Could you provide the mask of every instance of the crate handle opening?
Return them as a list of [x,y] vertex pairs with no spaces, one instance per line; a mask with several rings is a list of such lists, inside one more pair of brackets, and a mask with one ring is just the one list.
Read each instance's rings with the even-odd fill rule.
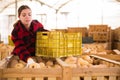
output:
[[42,33],[42,35],[47,36],[49,34],[45,33]]

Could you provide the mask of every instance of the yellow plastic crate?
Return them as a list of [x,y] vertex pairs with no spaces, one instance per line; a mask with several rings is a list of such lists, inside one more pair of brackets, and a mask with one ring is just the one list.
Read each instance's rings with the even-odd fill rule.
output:
[[14,44],[12,40],[11,41],[11,37],[12,36],[8,35],[8,45],[14,46]]
[[79,55],[83,52],[81,52],[82,48],[81,50],[82,41],[82,38],[81,33],[66,33],[58,31],[51,31],[49,32],[37,32],[36,48],[36,56],[40,56],[51,57],[56,57],[54,58],[59,57],[63,57],[72,55],[76,56],[74,55]]

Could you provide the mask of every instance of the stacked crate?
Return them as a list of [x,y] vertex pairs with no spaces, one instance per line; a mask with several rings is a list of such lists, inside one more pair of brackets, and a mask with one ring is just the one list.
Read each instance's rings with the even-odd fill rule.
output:
[[117,49],[120,50],[120,42],[113,42],[113,49]]
[[120,27],[119,27],[115,29],[114,32],[114,40],[116,41],[120,41]]
[[88,34],[89,37],[93,37],[93,41],[96,42],[103,43],[107,43],[108,44],[108,48],[106,49],[111,49],[112,42],[111,39],[111,27],[110,27],[107,25],[99,24],[101,25],[89,25],[89,29]]
[[82,33],[82,37],[86,37],[87,35],[87,28],[85,27],[68,27],[67,32],[70,33],[74,33],[81,32]]
[[93,38],[94,41],[98,41],[105,42],[110,40],[110,27],[109,29],[108,25],[89,25],[89,29],[88,36],[94,37]]
[[68,29],[53,29],[50,31],[58,31],[65,32],[66,34],[67,30]]
[[93,43],[93,38],[92,37],[88,37],[88,31],[86,27],[68,27],[67,32],[70,33],[74,33],[81,32],[82,34],[82,42],[83,44],[86,43],[84,44],[89,43]]
[[113,31],[114,40],[113,38],[113,49],[117,49],[120,50],[120,27],[119,27],[117,28]]
[[82,39],[81,41],[82,38],[81,33],[66,33],[59,31],[52,31],[48,32],[38,32],[37,35],[36,50],[36,55],[39,56],[54,57],[61,57],[73,55],[73,56],[76,55],[80,55],[82,50],[81,49],[82,41],[81,43]]

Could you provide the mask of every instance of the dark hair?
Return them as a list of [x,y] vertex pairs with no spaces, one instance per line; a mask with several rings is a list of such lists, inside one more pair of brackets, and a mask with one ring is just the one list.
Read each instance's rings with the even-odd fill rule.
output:
[[22,11],[22,10],[26,9],[30,9],[31,11],[31,8],[30,7],[26,5],[23,5],[19,7],[18,12],[18,16],[20,16],[20,15]]

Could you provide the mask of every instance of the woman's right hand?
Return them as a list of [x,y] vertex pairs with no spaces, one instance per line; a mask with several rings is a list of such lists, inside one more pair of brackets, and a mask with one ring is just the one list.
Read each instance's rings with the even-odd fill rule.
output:
[[28,58],[26,68],[40,68],[40,65],[33,60],[32,58]]

